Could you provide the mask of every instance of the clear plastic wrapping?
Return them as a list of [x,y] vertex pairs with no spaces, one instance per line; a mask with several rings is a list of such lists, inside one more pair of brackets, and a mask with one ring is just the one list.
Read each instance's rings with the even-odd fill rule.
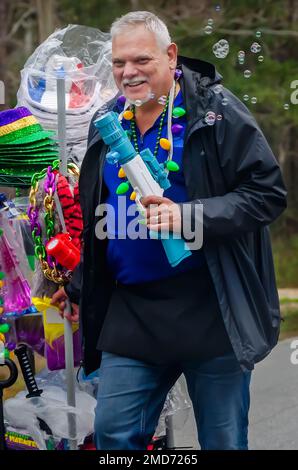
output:
[[[70,438],[78,440],[78,444],[82,444],[85,437],[93,433],[94,414],[94,410],[97,400],[85,392],[76,389],[76,407],[66,406],[66,392],[59,387],[46,383],[41,397],[26,398],[27,392],[23,391],[17,394],[16,397],[6,400],[4,406],[4,415],[8,424],[18,429],[25,429],[36,442],[40,450],[46,450],[46,436],[40,427],[39,419],[43,420],[49,427],[55,440],[59,440],[62,438],[68,439]],[[76,436],[70,435],[70,431],[68,427],[68,414],[71,413],[76,417]]]
[[12,315],[19,315],[26,312],[31,306],[31,296],[30,287],[27,279],[30,275],[30,271],[27,259],[24,250],[23,240],[19,224],[13,219],[8,219],[6,213],[2,212],[0,215],[0,225],[1,229],[0,240],[0,269],[5,275],[1,289],[1,311],[0,315],[1,319],[5,318]]
[[181,375],[180,377],[172,388],[167,395],[163,409],[159,419],[159,422],[155,432],[155,438],[166,434],[167,418],[174,416],[176,417],[175,421],[170,421],[174,424],[174,428],[177,429],[183,428],[187,420],[191,406],[191,403],[187,391],[187,387],[185,381],[184,376]]
[[86,149],[86,143],[90,121],[94,113],[117,93],[117,88],[113,79],[111,63],[111,46],[110,35],[94,28],[77,25],[68,25],[66,28],[56,31],[39,46],[27,60],[21,73],[21,83],[17,94],[18,106],[24,106],[28,108],[45,129],[57,131],[57,88],[56,84],[57,76],[63,74],[65,79],[66,127],[67,149],[67,155],[69,159],[80,165]]

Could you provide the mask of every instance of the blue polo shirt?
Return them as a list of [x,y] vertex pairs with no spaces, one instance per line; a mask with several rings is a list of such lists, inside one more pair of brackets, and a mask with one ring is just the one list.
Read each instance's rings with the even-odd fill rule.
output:
[[[205,261],[202,250],[196,250],[176,267],[171,267],[167,258],[161,241],[149,238],[147,226],[136,223],[137,209],[135,202],[130,200],[131,189],[124,195],[118,196],[115,191],[122,180],[118,176],[119,167],[105,162],[103,177],[108,190],[108,195],[105,201],[109,205],[107,213],[107,225],[108,239],[107,258],[108,266],[115,279],[123,284],[133,284],[168,278],[201,266]],[[176,202],[186,202],[188,198],[184,178],[182,157],[183,153],[184,132],[186,125],[186,116],[179,118],[173,119],[172,123],[182,124],[184,129],[179,136],[173,136],[173,144],[174,148],[172,160],[178,164],[180,168],[178,172],[169,172],[171,187],[164,192],[164,196]],[[159,116],[151,128],[142,135],[136,127],[139,152],[148,147],[154,153],[161,116]],[[160,163],[166,161],[168,155],[167,151],[159,147],[157,158]],[[174,107],[184,107],[181,91],[175,97]],[[167,138],[167,112],[164,118],[161,136]],[[126,235],[131,227],[138,238],[132,239]],[[130,129],[130,122],[123,119],[122,124],[124,129]],[[118,219],[118,212],[122,218]],[[126,215],[125,206],[128,211]]]

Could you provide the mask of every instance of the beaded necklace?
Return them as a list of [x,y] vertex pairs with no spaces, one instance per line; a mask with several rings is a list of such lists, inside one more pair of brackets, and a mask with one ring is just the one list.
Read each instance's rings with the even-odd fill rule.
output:
[[[32,184],[29,196],[30,205],[27,213],[30,221],[32,236],[35,248],[35,257],[39,260],[42,271],[45,277],[49,280],[57,284],[64,284],[70,280],[70,272],[66,270],[62,270],[58,269],[56,260],[46,253],[43,237],[47,243],[55,233],[55,229],[54,196],[56,192],[56,177],[59,166],[59,160],[56,160],[52,165],[33,175],[31,184]],[[39,209],[36,196],[39,188],[40,181],[46,178],[44,182],[44,190],[46,195],[43,201],[45,212],[44,216],[45,234],[42,234],[42,228],[39,221]],[[68,172],[78,177],[79,173],[78,169],[75,164],[68,163]]]
[[[168,108],[169,101],[169,97],[168,95],[163,111],[161,115],[158,131],[156,142],[153,155],[156,159],[158,153],[159,145],[166,150],[168,150],[168,148],[164,148],[167,146],[162,142],[166,140],[165,138],[161,143],[161,136],[164,120],[165,115]],[[135,105],[133,108],[133,117],[130,122],[130,130],[131,130],[134,147],[138,154],[140,153],[138,144],[137,139],[136,127],[135,116]]]
[[[164,150],[168,151],[168,156],[163,165],[168,172],[171,171],[177,172],[180,168],[176,162],[172,161],[173,149],[173,139],[172,135],[179,135],[184,127],[179,124],[170,125],[172,118],[178,118],[184,116],[185,110],[179,107],[172,109],[176,87],[176,82],[174,82],[168,97],[164,96],[165,104],[160,120],[157,137],[153,154],[156,159],[160,145]],[[130,129],[126,131],[127,135],[132,139],[135,150],[139,154],[139,148],[137,138],[135,116],[135,106],[133,106],[132,110],[128,109],[125,110],[125,99],[122,95],[118,100],[119,105],[124,105],[124,109],[122,113],[120,113],[119,119],[121,123],[123,118],[130,122]],[[127,179],[120,184],[119,184],[116,190],[116,194],[119,195],[125,194],[129,190],[130,185]],[[165,115],[168,109],[168,121],[167,130],[169,138],[161,138],[161,136]],[[123,168],[120,168],[118,174],[118,178],[127,178]],[[134,191],[130,195],[130,200],[135,200],[136,195]],[[176,80],[180,77],[181,73],[177,76],[175,76]]]

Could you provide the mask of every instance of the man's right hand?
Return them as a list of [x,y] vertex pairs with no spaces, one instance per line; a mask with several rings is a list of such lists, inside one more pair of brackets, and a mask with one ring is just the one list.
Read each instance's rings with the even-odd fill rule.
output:
[[64,286],[57,291],[57,292],[53,294],[51,302],[51,304],[57,306],[59,309],[59,313],[62,318],[66,317],[69,321],[74,322],[78,322],[79,320],[79,307],[77,304],[71,303],[71,313],[69,313],[65,312],[66,305],[66,301],[68,297],[65,291]]

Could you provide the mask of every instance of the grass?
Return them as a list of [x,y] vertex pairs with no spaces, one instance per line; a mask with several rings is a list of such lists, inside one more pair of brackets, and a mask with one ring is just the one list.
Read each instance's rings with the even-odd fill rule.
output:
[[[272,242],[275,270],[278,288],[298,288],[298,234],[290,234],[286,236],[280,232],[278,236],[273,235]],[[281,327],[280,340],[298,335],[298,298],[288,298],[280,297],[280,303],[282,316],[285,320],[281,322]]]
[[295,336],[298,336],[298,299],[291,299],[282,299],[281,306],[281,311],[284,321],[281,322],[281,331],[280,335],[279,340],[281,340]]
[[272,242],[277,284],[279,288],[298,288],[298,235],[292,235],[288,237],[283,237],[273,238]]
[[298,303],[298,299],[296,298],[290,298],[292,299],[286,298],[280,298],[280,305],[285,305],[290,304],[288,303],[294,304]]

